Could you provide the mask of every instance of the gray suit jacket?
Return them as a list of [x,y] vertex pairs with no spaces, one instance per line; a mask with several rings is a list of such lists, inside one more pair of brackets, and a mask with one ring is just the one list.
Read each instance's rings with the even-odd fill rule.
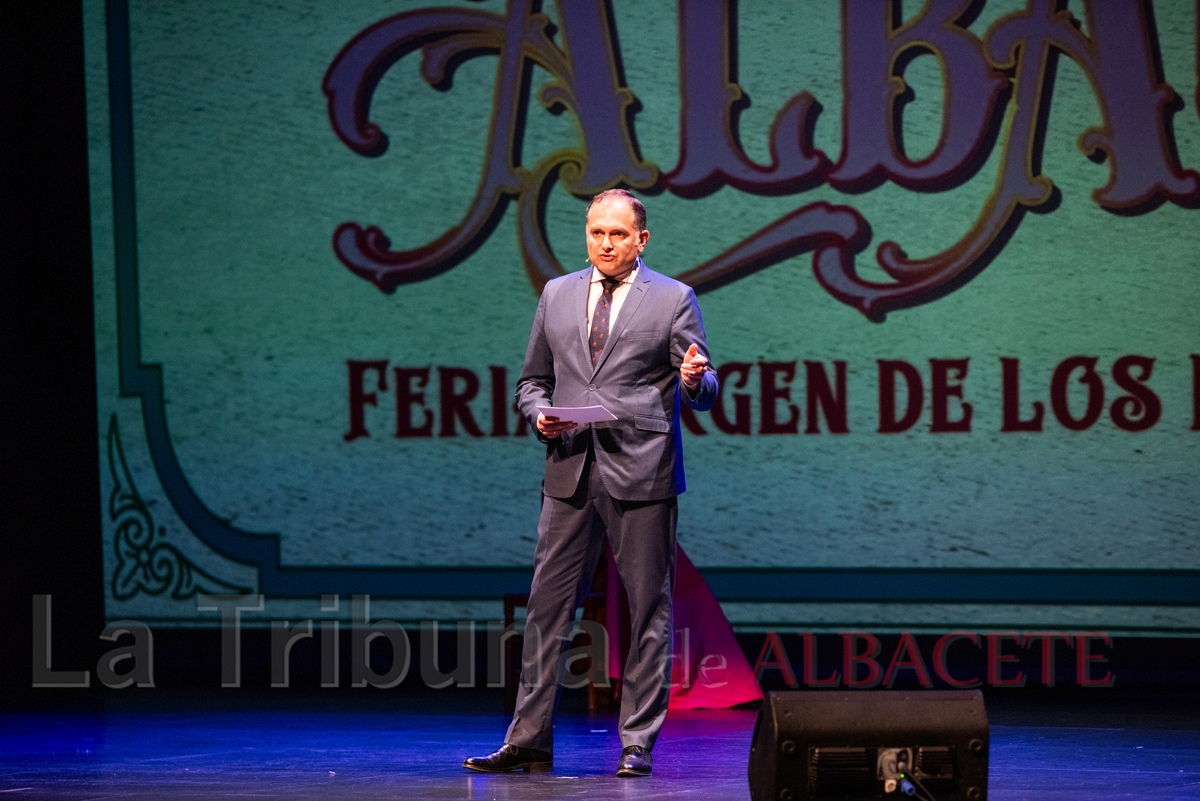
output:
[[557,499],[571,497],[578,485],[590,438],[602,479],[610,495],[621,500],[642,501],[669,498],[685,491],[680,424],[680,399],[701,412],[711,408],[719,388],[715,371],[708,370],[692,396],[680,383],[678,370],[691,343],[696,343],[701,355],[708,356],[700,309],[690,287],[653,271],[640,262],[638,273],[626,296],[604,352],[593,370],[588,342],[590,310],[586,309],[592,267],[554,279],[545,286],[537,309],[522,373],[517,385],[517,405],[535,430],[539,404],[566,407],[604,405],[619,419],[576,428],[547,443],[544,492]]

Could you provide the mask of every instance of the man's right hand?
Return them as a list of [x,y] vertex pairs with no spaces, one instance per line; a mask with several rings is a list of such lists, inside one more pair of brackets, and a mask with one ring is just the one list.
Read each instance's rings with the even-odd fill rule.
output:
[[570,421],[561,421],[556,417],[548,417],[539,412],[537,423],[537,430],[547,439],[553,439],[565,432],[576,427],[577,423]]

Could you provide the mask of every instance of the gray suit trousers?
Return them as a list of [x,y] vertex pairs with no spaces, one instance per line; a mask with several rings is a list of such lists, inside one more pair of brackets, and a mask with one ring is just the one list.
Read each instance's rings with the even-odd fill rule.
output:
[[[652,750],[665,718],[669,700],[673,629],[671,600],[675,576],[677,498],[632,502],[612,499],[604,485],[593,456],[590,452],[577,491],[570,499],[543,498],[522,658],[522,678],[513,719],[504,742],[523,747],[553,752],[552,720],[564,677],[565,662],[574,615],[589,590],[606,536],[612,547],[616,566],[629,595],[631,643],[622,681],[619,730],[623,747],[637,745]],[[529,634],[534,626],[541,637]]]

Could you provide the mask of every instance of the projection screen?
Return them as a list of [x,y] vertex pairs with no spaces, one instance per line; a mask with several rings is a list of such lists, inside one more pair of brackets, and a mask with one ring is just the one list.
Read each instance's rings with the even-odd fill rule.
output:
[[87,1],[85,14],[106,616],[166,624],[216,625],[198,594],[251,592],[267,598],[261,617],[316,616],[331,597],[369,594],[380,617],[495,620],[503,594],[529,588],[544,452],[512,404],[539,290],[550,277],[584,268],[586,200],[606,187],[630,187],[648,206],[646,264],[695,287],[723,388],[715,410],[683,418],[688,490],[680,499],[679,541],[738,627],[1087,627],[1179,635],[1199,632],[1200,224],[1196,4],[1189,2],[1047,2],[635,2],[268,2]]

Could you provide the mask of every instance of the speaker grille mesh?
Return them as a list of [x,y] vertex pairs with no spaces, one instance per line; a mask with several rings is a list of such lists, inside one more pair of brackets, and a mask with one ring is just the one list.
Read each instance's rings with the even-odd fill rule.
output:
[[868,758],[868,749],[861,747],[810,747],[808,769],[809,795],[815,797],[828,797],[845,796],[848,791],[871,790],[873,782],[873,761]]

